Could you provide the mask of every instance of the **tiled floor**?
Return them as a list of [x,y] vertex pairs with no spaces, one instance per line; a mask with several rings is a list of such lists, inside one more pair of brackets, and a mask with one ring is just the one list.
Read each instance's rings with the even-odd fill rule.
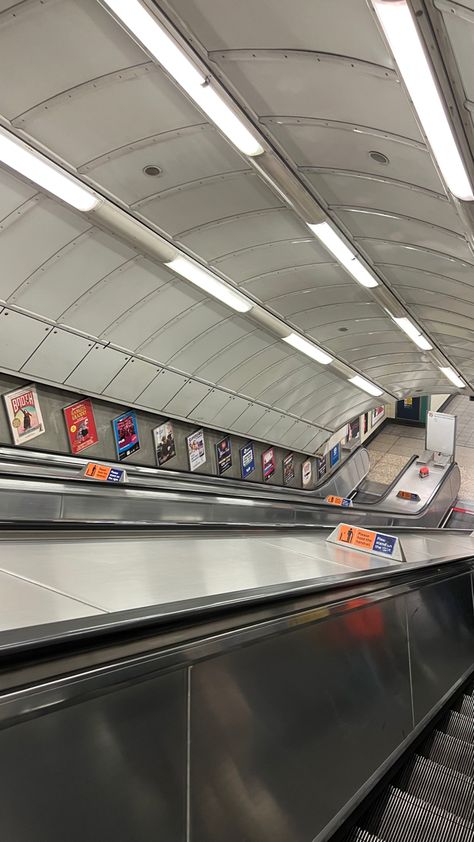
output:
[[[370,456],[371,466],[368,478],[369,480],[387,485],[391,483],[409,460],[412,455],[420,453],[424,448],[425,428],[412,427],[389,422],[368,446]],[[464,501],[474,501],[474,402],[470,402],[467,397],[455,396],[444,411],[458,416],[456,459],[461,471],[460,499]]]

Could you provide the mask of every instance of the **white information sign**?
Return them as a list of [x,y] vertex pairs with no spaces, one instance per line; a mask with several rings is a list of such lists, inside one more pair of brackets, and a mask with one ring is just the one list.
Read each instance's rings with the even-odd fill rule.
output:
[[427,415],[426,436],[426,450],[436,453],[440,453],[446,456],[454,457],[455,453],[456,431],[456,416],[432,411],[429,411]]

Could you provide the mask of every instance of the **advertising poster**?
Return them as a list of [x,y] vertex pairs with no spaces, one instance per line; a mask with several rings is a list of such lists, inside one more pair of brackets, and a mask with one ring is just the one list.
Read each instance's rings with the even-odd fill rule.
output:
[[190,470],[194,471],[206,462],[206,458],[204,434],[203,430],[201,429],[186,437]]
[[340,442],[330,449],[330,466],[332,467],[336,465],[339,461],[340,459]]
[[327,459],[326,455],[316,457],[317,463],[317,475],[319,480],[323,478],[327,471]]
[[140,448],[136,415],[134,411],[129,411],[112,420],[116,450],[118,458],[121,461],[138,451]]
[[45,429],[35,385],[29,385],[17,390],[4,395],[4,399],[10,428],[12,435],[14,444],[19,445],[27,442],[44,433]]
[[163,465],[171,459],[176,456],[176,449],[173,425],[171,421],[167,421],[154,429],[153,434],[155,448],[157,463],[159,467]]
[[360,417],[348,423],[347,428],[347,442],[354,441],[360,437]]
[[270,448],[262,454],[262,465],[263,477],[264,481],[268,481],[275,472],[275,464],[274,449]]
[[379,406],[372,410],[372,417],[371,421],[373,426],[384,416],[385,412],[385,406]]
[[91,399],[84,399],[64,408],[63,410],[67,431],[70,449],[72,454],[77,454],[98,442],[98,436],[93,411]]
[[363,433],[364,435],[367,434],[368,430],[368,414],[366,411],[363,416]]
[[229,435],[216,444],[216,454],[218,474],[220,476],[232,466],[231,440]]
[[250,442],[246,445],[240,449],[241,473],[243,479],[247,478],[249,475],[255,471],[255,459],[254,446],[252,442]]
[[294,454],[290,454],[284,458],[283,463],[283,481],[285,485],[289,483],[294,479],[295,475],[294,458]]
[[304,488],[311,484],[312,478],[312,462],[308,458],[302,465],[302,484]]

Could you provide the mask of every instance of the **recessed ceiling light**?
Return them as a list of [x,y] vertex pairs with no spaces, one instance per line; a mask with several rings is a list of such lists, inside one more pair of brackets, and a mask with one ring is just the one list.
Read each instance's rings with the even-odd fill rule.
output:
[[369,157],[377,163],[383,165],[389,165],[389,160],[388,156],[381,152],[374,150],[369,152]]
[[162,174],[162,169],[158,166],[154,164],[149,164],[143,167],[143,173],[148,176],[154,177],[158,176]]

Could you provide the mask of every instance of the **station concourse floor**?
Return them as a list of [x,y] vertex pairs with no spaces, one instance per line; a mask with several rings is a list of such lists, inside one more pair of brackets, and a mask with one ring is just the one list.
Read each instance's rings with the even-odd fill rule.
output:
[[[409,460],[412,455],[424,449],[425,428],[402,424],[388,421],[375,438],[371,440],[367,447],[370,457],[371,466],[368,477],[371,482],[389,485]],[[444,409],[446,413],[458,415],[456,457],[461,473],[461,485],[459,499],[470,502],[474,501],[474,404],[467,396],[454,396]]]

